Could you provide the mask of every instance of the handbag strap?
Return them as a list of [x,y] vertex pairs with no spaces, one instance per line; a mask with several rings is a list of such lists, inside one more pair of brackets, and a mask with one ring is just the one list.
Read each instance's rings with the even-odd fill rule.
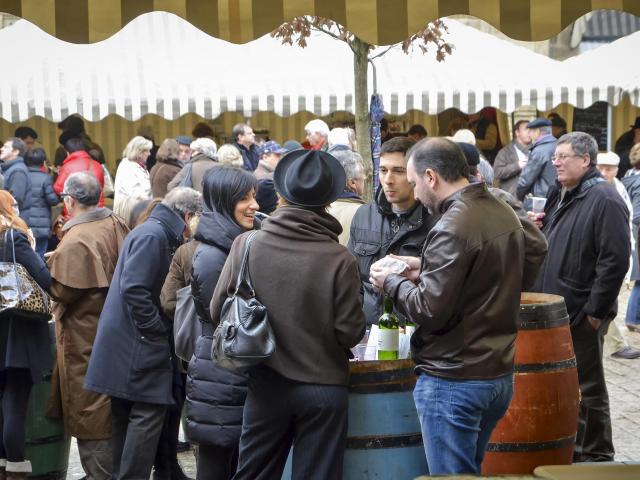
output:
[[254,290],[252,285],[248,268],[248,259],[250,248],[251,243],[253,239],[257,233],[257,231],[252,231],[246,238],[244,247],[244,251],[239,273],[236,282],[236,286],[234,295],[237,295],[240,288],[243,283],[246,284],[250,291],[251,296],[255,296]]
[[11,227],[10,232],[11,236],[12,254],[12,258],[14,266],[16,265],[15,247],[15,243],[13,230]]
[[[15,254],[15,242],[14,237],[13,228],[9,229],[11,237],[13,268],[14,273],[16,281],[16,285],[21,299],[23,296],[22,287],[18,272]],[[6,239],[5,241],[5,249],[6,247]]]

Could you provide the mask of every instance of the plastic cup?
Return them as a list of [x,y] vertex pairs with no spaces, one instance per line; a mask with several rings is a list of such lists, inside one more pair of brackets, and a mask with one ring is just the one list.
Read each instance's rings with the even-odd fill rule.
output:
[[535,213],[543,213],[546,202],[546,198],[540,197],[532,197],[532,211]]
[[355,357],[354,361],[376,360],[376,354],[377,348],[374,346],[370,346],[366,344],[357,344],[352,350]]

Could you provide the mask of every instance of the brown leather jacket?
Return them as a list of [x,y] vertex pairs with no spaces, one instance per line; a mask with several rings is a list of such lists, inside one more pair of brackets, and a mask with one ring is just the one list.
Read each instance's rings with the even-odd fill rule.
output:
[[422,258],[422,271],[418,285],[399,275],[389,275],[383,289],[392,296],[398,309],[419,326],[411,339],[412,356],[419,369],[430,375],[460,379],[489,379],[513,373],[514,349],[523,278],[536,277],[524,269],[538,269],[546,251],[546,243],[540,242],[537,249],[527,246],[522,226],[515,213],[508,205],[491,194],[484,184],[471,184],[445,200],[440,207],[442,218],[428,234]]

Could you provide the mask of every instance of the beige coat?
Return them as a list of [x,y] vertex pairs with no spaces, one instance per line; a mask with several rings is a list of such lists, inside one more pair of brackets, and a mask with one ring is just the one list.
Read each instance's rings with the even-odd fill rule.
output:
[[365,203],[365,202],[359,199],[349,198],[339,199],[329,205],[328,213],[330,214],[340,222],[343,230],[339,237],[339,243],[342,245],[347,246],[350,236],[351,223],[354,216],[359,207]]
[[56,327],[57,360],[52,376],[52,391],[49,401],[48,416],[63,417],[66,433],[80,439],[91,440],[107,439],[111,437],[111,405],[108,397],[83,389],[83,383],[95,337],[98,322],[123,242],[128,230],[122,219],[105,209],[98,209],[72,219],[64,227],[65,235],[49,260],[52,282],[50,292],[55,301],[54,312]]
[[[211,159],[202,154],[198,153],[192,158],[191,163],[192,187],[202,193],[202,182],[207,171],[212,168],[221,165],[216,161]],[[167,192],[178,186],[187,171],[187,163],[168,184],[167,188]]]

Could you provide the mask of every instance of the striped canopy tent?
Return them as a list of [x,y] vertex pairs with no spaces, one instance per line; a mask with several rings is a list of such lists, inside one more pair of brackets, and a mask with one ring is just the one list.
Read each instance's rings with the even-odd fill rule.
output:
[[636,65],[635,52],[640,51],[640,32],[636,32],[610,43],[568,59],[563,62],[566,71],[571,73],[565,80],[567,90],[575,92],[576,98],[570,100],[581,100],[586,106],[597,101],[605,101],[613,105],[619,104],[623,94],[627,94],[632,105],[640,106],[640,68]]
[[612,9],[623,10],[640,16],[640,2],[635,0],[319,0],[0,0],[0,10],[26,19],[41,27],[45,31],[65,41],[77,43],[89,43],[101,41],[115,34],[137,16],[156,10],[174,13],[210,35],[236,43],[243,43],[256,39],[294,17],[304,15],[316,15],[330,18],[340,23],[369,43],[379,45],[393,44],[406,38],[420,29],[431,20],[457,14],[467,14],[483,19],[511,37],[521,40],[539,40],[549,38],[586,13],[598,9]]
[[[284,117],[305,111],[321,117],[337,111],[354,113],[352,53],[346,44],[319,33],[309,39],[307,48],[287,46],[267,35],[246,44],[238,45],[210,37],[177,16],[162,12],[155,12],[137,18],[115,36],[92,45],[71,44],[54,39],[29,22],[20,21],[0,31],[0,56],[11,57],[17,38],[23,39],[22,56],[30,60],[19,68],[5,71],[0,77],[0,118],[16,123],[38,115],[56,122],[76,112],[89,121],[98,121],[113,113],[129,120],[136,120],[147,114],[156,114],[170,121],[192,112],[204,118],[214,118],[225,112],[236,112],[247,118],[261,112],[271,112]],[[563,102],[582,108],[602,98],[617,105],[622,94],[620,79],[600,87],[603,95],[584,92],[584,83],[566,87],[572,76],[573,68],[527,49],[447,18],[448,34],[444,37],[455,48],[445,62],[436,62],[433,52],[422,53],[418,47],[407,56],[397,47],[375,61],[378,92],[389,115],[402,115],[411,110],[417,110],[433,115],[450,108],[472,113],[490,105],[508,114],[524,104],[545,112]],[[622,78],[625,69],[618,69]]]

